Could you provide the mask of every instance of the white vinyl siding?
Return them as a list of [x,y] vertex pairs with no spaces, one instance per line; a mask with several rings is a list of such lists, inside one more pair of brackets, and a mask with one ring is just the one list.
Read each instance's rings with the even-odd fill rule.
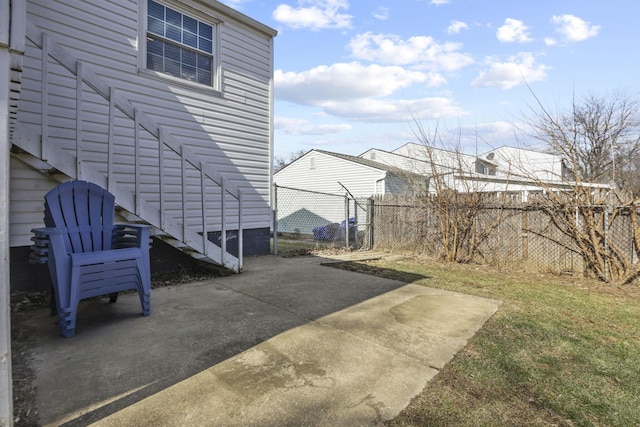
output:
[[388,174],[385,180],[385,187],[384,194],[395,194],[412,193],[418,190],[417,184],[410,183],[405,179],[401,177]]
[[475,157],[470,155],[464,154],[459,152],[444,150],[413,143],[408,143],[393,151],[394,154],[400,155],[412,159],[427,163],[431,169],[436,169],[435,173],[440,173],[454,171],[458,171],[470,173],[475,171]]
[[[330,155],[313,151],[275,174],[274,181],[277,185],[339,195],[344,195],[345,191],[340,183],[347,187],[350,192],[356,197],[369,197],[377,192],[376,183],[385,179],[387,172]],[[315,168],[310,170],[310,160],[313,156]]]
[[59,183],[48,178],[31,167],[12,157],[10,161],[10,185],[9,208],[10,238],[10,247],[30,245],[32,236],[31,229],[35,227],[44,227],[44,195]]
[[[394,175],[385,169],[384,164],[378,168],[373,165],[360,164],[357,158],[353,160],[324,152],[313,150],[282,169],[274,175],[274,182],[279,186],[314,192],[332,194],[339,197],[331,199],[324,196],[316,197],[323,202],[315,203],[313,193],[299,193],[299,197],[291,198],[291,191],[285,190],[278,192],[278,218],[283,219],[309,215],[310,218],[318,218],[327,222],[340,222],[345,219],[344,202],[339,196],[346,196],[347,192],[344,187],[349,191],[350,195],[361,201],[376,194],[399,193],[410,191],[411,187],[403,176]],[[281,231],[293,232],[292,226],[285,221],[279,225]],[[297,223],[296,227],[304,233],[311,233],[310,229],[306,229]],[[310,170],[309,166],[313,157],[315,168]],[[288,199],[280,199],[280,194],[289,195]],[[363,215],[362,211],[357,215]]]
[[[200,2],[183,2],[198,10],[200,14],[211,13],[213,22],[219,22],[220,91],[204,90],[139,73],[139,40],[140,20],[147,16],[139,16],[140,5],[134,0],[93,1],[73,0],[56,1],[34,0],[27,3],[28,20],[82,61],[142,111],[149,115],[202,160],[210,165],[243,191],[245,213],[242,221],[245,228],[268,228],[270,224],[270,180],[273,35],[258,24],[253,26],[220,12],[224,7],[217,11]],[[49,64],[49,121],[48,140],[74,153],[76,136],[75,78],[50,59]],[[83,159],[101,172],[106,172],[108,103],[85,86],[83,90],[83,146],[89,150]],[[41,82],[41,51],[28,42],[25,55],[18,122],[40,134]],[[117,154],[115,158],[116,180],[134,190],[134,171],[131,164],[133,153],[133,122],[117,111],[114,137]],[[142,196],[158,203],[158,142],[141,130],[142,144],[140,170]],[[166,214],[177,216],[183,205],[180,183],[180,161],[166,151],[166,167],[170,175],[164,188],[169,208]],[[189,172],[186,204],[189,210],[189,225],[199,223],[199,177],[193,172]],[[213,188],[207,189],[210,197],[208,225],[212,232],[220,227],[219,201],[214,197],[218,190]],[[43,225],[40,218],[32,223],[12,227],[12,245],[31,244],[23,230]],[[230,202],[227,209],[236,209],[236,205]],[[227,224],[230,230],[238,224]]]

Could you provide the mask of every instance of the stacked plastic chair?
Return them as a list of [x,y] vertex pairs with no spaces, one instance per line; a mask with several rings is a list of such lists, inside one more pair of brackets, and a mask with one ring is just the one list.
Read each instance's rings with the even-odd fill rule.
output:
[[133,289],[138,291],[144,317],[150,315],[149,225],[114,224],[115,196],[99,186],[85,181],[69,181],[58,186],[45,194],[45,213],[44,220],[46,227],[33,229],[31,262],[48,264],[53,286],[53,292],[61,333],[65,337],[75,336],[79,300],[102,295],[111,295],[111,303],[116,301],[118,292]]

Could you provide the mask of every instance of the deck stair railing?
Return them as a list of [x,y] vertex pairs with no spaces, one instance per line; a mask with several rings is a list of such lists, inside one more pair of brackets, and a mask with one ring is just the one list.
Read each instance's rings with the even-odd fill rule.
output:
[[[240,189],[208,164],[202,161],[185,145],[147,114],[140,110],[117,89],[95,73],[90,65],[84,64],[31,23],[27,23],[26,36],[42,53],[41,121],[39,135],[29,128],[17,128],[12,141],[21,151],[21,159],[43,172],[61,174],[66,177],[91,181],[107,189],[116,196],[116,201],[122,214],[129,220],[134,220],[154,226],[157,237],[198,259],[218,264],[237,272],[242,270],[242,233],[243,195]],[[48,138],[50,131],[49,71],[50,58],[74,76],[76,84],[75,152],[61,148]],[[83,94],[85,85],[108,103],[107,128],[106,173],[98,171],[82,158],[86,155],[83,140]],[[119,182],[115,170],[114,160],[118,146],[115,142],[116,115],[125,117],[133,122],[133,154],[131,163],[133,179],[133,192],[130,186]],[[157,177],[158,193],[151,196],[157,200],[150,201],[148,193],[141,193],[141,132],[145,132],[145,137],[157,140]],[[177,216],[174,210],[168,213],[168,203],[165,192],[168,177],[167,156],[180,160],[182,210]],[[193,174],[199,176],[199,219],[188,225],[187,192],[193,193]],[[238,256],[233,255],[227,251],[228,226],[233,219],[238,231]],[[212,202],[220,213],[218,228],[209,227]],[[220,246],[210,242],[209,237],[212,231],[220,232]],[[187,184],[189,175],[191,184]]]

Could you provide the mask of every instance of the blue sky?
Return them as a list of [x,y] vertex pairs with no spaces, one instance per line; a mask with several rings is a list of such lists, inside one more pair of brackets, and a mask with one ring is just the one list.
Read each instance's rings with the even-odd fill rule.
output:
[[226,4],[279,31],[275,41],[275,155],[287,158],[291,152],[315,148],[355,155],[372,148],[392,150],[414,139],[415,120],[428,129],[438,128],[441,134],[463,135],[459,143],[468,154],[481,153],[502,145],[516,145],[514,130],[535,101],[524,81],[548,109],[559,111],[569,107],[574,95],[579,98],[588,94],[605,95],[621,90],[636,98],[640,93],[640,0],[289,0],[225,0]]

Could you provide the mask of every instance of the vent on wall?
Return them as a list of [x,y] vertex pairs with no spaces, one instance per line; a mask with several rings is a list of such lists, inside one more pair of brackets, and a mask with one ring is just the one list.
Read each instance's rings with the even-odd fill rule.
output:
[[313,170],[314,168],[315,170],[316,166],[315,157],[310,157],[309,160],[309,169]]

